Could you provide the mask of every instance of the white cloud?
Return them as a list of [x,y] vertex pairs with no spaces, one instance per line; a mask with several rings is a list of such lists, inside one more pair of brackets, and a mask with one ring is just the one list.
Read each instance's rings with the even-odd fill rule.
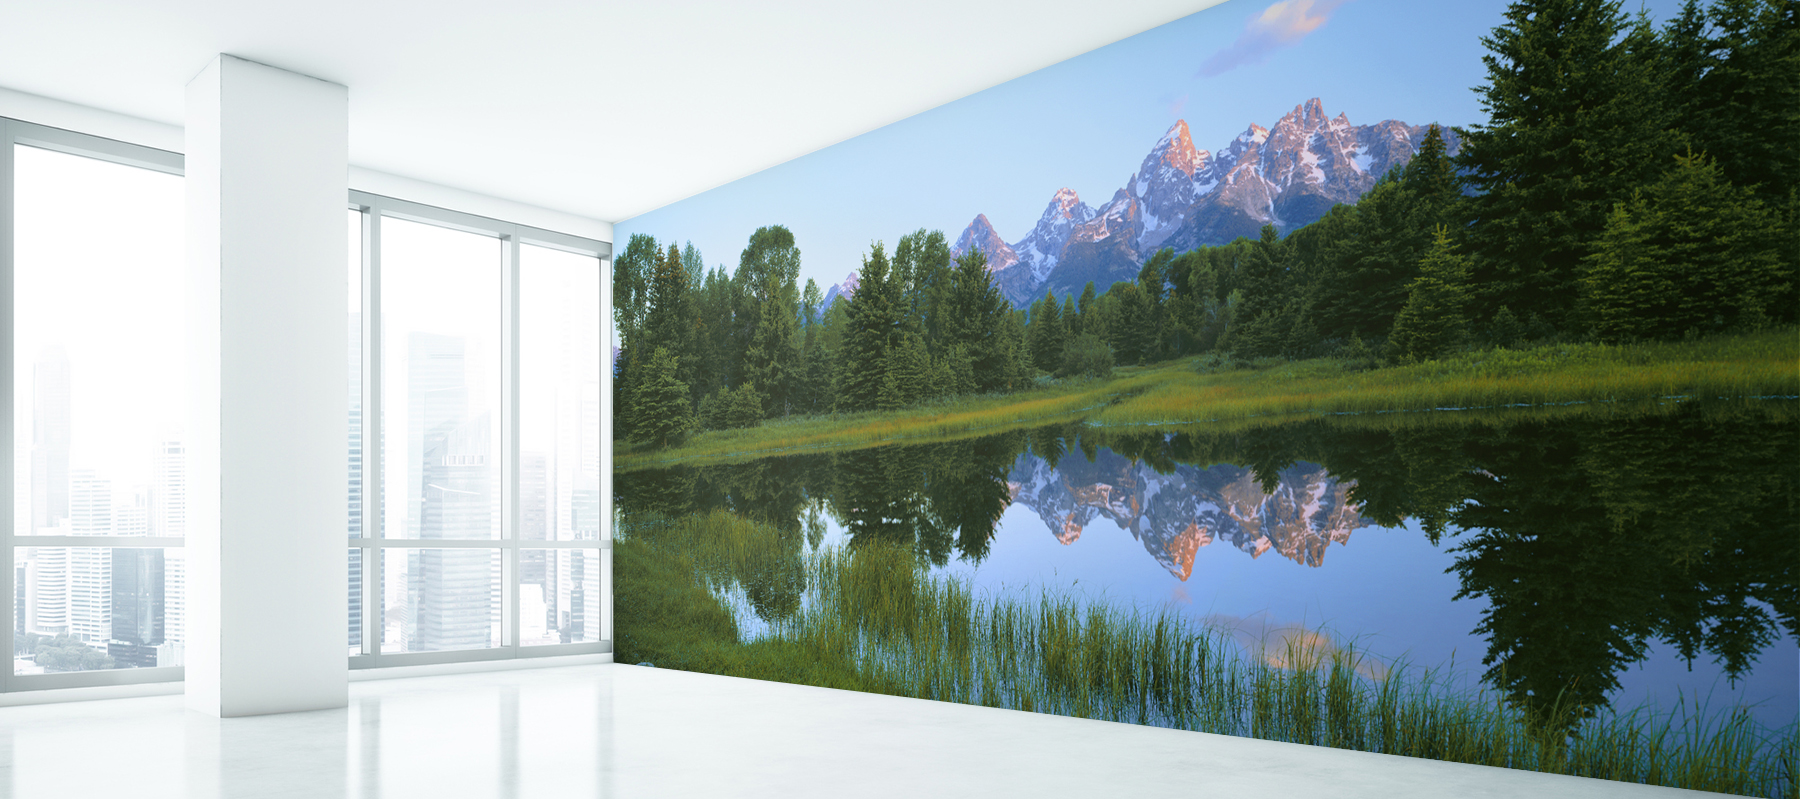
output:
[[1242,34],[1230,45],[1211,56],[1202,65],[1198,75],[1208,77],[1218,75],[1240,66],[1259,63],[1276,50],[1296,43],[1325,24],[1334,10],[1349,0],[1280,0],[1250,20]]

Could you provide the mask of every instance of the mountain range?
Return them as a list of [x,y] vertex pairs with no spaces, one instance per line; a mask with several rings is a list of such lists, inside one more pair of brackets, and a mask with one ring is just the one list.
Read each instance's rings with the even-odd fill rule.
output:
[[[1429,127],[1390,120],[1354,126],[1344,113],[1328,118],[1319,97],[1298,105],[1267,129],[1254,123],[1224,147],[1210,151],[1195,148],[1185,120],[1178,120],[1152,147],[1137,169],[1102,207],[1091,207],[1069,187],[1056,191],[1030,232],[1009,244],[983,213],[976,216],[954,242],[955,256],[976,248],[988,255],[988,267],[1002,295],[1019,308],[1050,292],[1060,297],[1079,293],[1090,280],[1102,291],[1118,280],[1135,279],[1140,265],[1162,247],[1183,251],[1258,235],[1263,224],[1272,224],[1284,234],[1322,217],[1334,204],[1355,202],[1392,168],[1408,163],[1423,141]],[[1454,131],[1443,130],[1447,150],[1454,155],[1460,143]],[[853,282],[832,287],[832,298],[853,294]]]
[[1317,464],[1296,463],[1281,471],[1273,491],[1265,491],[1250,468],[1219,464],[1206,468],[1179,464],[1172,473],[1162,474],[1143,461],[1134,461],[1104,449],[1092,463],[1080,457],[1064,458],[1057,466],[1030,454],[1020,456],[1007,479],[1012,501],[1032,510],[1060,542],[1072,545],[1095,520],[1103,517],[1131,533],[1168,573],[1184,581],[1190,576],[1198,549],[1221,541],[1256,558],[1271,551],[1300,565],[1321,567],[1329,543],[1346,544],[1354,530],[1369,525],[1347,496],[1352,482],[1340,481]]

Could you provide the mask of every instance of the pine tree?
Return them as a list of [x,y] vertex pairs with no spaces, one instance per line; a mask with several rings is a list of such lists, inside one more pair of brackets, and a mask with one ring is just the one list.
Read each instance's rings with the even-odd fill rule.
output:
[[[686,386],[693,386],[693,359],[696,320],[690,296],[688,278],[677,246],[671,243],[662,257],[657,260],[649,282],[649,308],[644,318],[640,339],[632,340],[632,345],[643,353],[659,348],[665,348],[679,369],[674,378]],[[689,397],[690,406],[698,398]]]
[[1031,381],[1032,369],[1029,349],[1026,344],[1023,313],[1015,310],[1006,310],[1001,313],[996,329],[993,370],[990,377],[978,371],[978,379],[985,378],[984,390],[1008,392],[1022,390]]
[[1715,160],[1726,179],[1736,185],[1754,188],[1766,204],[1781,205],[1795,186],[1800,186],[1800,135],[1800,3],[1795,0],[1717,0],[1703,13],[1695,0],[1687,0],[1679,14],[1667,24],[1661,36],[1668,64],[1668,93],[1675,106],[1674,120],[1696,148]]
[[661,257],[658,245],[653,237],[640,233],[632,236],[623,252],[613,262],[613,306],[615,321],[622,335],[627,336],[635,332],[643,320],[649,301],[650,279]]
[[703,257],[698,249],[690,241],[685,243],[682,253],[682,262],[684,269],[688,276],[690,291],[699,292],[705,278],[706,270]]
[[934,394],[929,387],[930,362],[921,336],[915,333],[904,333],[897,344],[888,353],[881,365],[882,379],[875,408],[889,410],[909,407]]
[[1139,272],[1137,282],[1145,301],[1144,315],[1140,323],[1143,329],[1141,362],[1153,362],[1166,357],[1171,334],[1167,318],[1167,303],[1168,281],[1175,258],[1174,250],[1163,247],[1142,265]]
[[1004,319],[1011,311],[1007,302],[999,293],[987,271],[985,254],[976,249],[957,256],[944,302],[945,310],[938,317],[939,338],[944,346],[961,345],[967,348],[967,355],[977,382],[977,390],[984,392],[998,390],[1010,380],[1006,345],[1001,336]]
[[1118,312],[1109,325],[1109,343],[1121,364],[1138,366],[1152,356],[1155,342],[1152,307],[1138,283],[1122,281],[1113,285],[1106,295]]
[[1631,25],[1615,0],[1518,0],[1507,7],[1504,23],[1484,39],[1488,82],[1477,90],[1489,122],[1462,131],[1462,148],[1456,160],[1477,194],[1468,201],[1474,221],[1467,238],[1485,317],[1501,305],[1539,313],[1563,331],[1569,328],[1580,264],[1605,226],[1610,209],[1662,170],[1677,147],[1662,91],[1660,49],[1647,25]]
[[1676,158],[1676,165],[1662,179],[1615,208],[1593,254],[1586,259],[1581,284],[1584,317],[1592,334],[1605,341],[1678,338],[1692,332],[1705,333],[1759,326],[1767,320],[1794,322],[1796,279],[1794,262],[1781,256],[1784,233],[1780,215],[1770,211],[1751,189],[1730,184],[1717,164],[1705,156],[1690,153]]
[[1095,334],[1103,339],[1107,337],[1107,331],[1090,314],[1097,304],[1097,292],[1093,281],[1088,281],[1080,295],[1077,306],[1081,324],[1082,332]]
[[743,338],[741,382],[751,382],[759,387],[765,412],[771,415],[786,415],[793,406],[792,390],[798,377],[800,300],[797,282],[802,258],[791,232],[781,225],[760,227],[751,236],[741,256],[735,281],[741,288],[738,317],[740,334]]
[[1325,219],[1295,233],[1296,238],[1337,221],[1339,227],[1337,241],[1321,242],[1325,267],[1319,278],[1319,293],[1313,313],[1321,335],[1330,338],[1386,336],[1407,296],[1406,288],[1417,275],[1418,264],[1432,244],[1432,233],[1439,225],[1460,225],[1460,186],[1438,125],[1431,125],[1418,151],[1407,165],[1392,170],[1353,206],[1341,206]]
[[659,346],[646,358],[642,366],[643,372],[632,397],[631,410],[635,440],[660,448],[678,443],[694,423],[687,385],[678,379],[678,358],[665,347]]
[[882,243],[876,242],[862,262],[859,288],[847,303],[847,322],[839,366],[836,395],[840,408],[851,411],[872,409],[879,406],[888,355],[899,332],[899,315],[890,281],[890,265]]
[[[1231,332],[1234,352],[1240,356],[1252,358],[1282,355],[1286,347],[1295,320],[1292,278],[1288,268],[1289,255],[1273,225],[1264,225],[1260,238],[1250,249],[1244,261],[1241,279],[1242,307],[1236,311],[1237,329]],[[1123,362],[1131,363],[1125,351],[1115,344]]]
[[1420,263],[1419,274],[1408,287],[1408,300],[1396,317],[1390,341],[1390,351],[1399,362],[1411,362],[1436,359],[1452,352],[1464,342],[1468,324],[1465,312],[1469,258],[1456,252],[1446,230],[1440,227],[1435,233],[1432,247]]
[[1033,365],[1040,371],[1053,372],[1061,365],[1066,331],[1066,327],[1061,317],[1060,308],[1053,295],[1047,291],[1044,299],[1033,305],[1029,326],[1027,331]]

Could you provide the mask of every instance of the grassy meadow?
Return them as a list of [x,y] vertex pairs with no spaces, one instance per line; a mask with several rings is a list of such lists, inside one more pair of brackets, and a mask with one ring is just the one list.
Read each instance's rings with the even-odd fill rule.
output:
[[1417,364],[1366,369],[1334,358],[1233,364],[1204,356],[1117,371],[1112,378],[1051,381],[1024,393],[957,398],[898,411],[822,415],[764,422],[760,427],[700,433],[671,449],[653,449],[621,442],[615,453],[615,468],[626,470],[678,463],[728,462],[791,452],[853,449],[902,441],[920,443],[1077,420],[1103,426],[1180,425],[1306,415],[1545,408],[1676,399],[1800,397],[1800,330],[1786,329],[1677,342],[1612,345],[1591,343],[1485,350]]
[[[615,564],[618,600],[617,659],[672,668],[1401,755],[1756,796],[1795,797],[1800,740],[1794,727],[1768,731],[1740,711],[1714,713],[1703,707],[1609,709],[1587,717],[1555,710],[1534,715],[1434,669],[1374,661],[1319,634],[1261,649],[1241,647],[1228,632],[1167,612],[1151,612],[1059,593],[982,595],[961,582],[930,576],[909,550],[878,545],[816,551],[796,561],[783,556],[781,529],[722,511],[674,519],[642,519],[620,526]],[[798,601],[750,610],[761,592],[800,597]]]

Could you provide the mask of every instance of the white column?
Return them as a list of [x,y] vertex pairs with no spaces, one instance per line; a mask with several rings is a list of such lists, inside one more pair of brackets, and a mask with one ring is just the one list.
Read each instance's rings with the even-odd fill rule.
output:
[[347,89],[343,86],[221,54],[187,85],[186,169],[189,264],[188,348],[190,373],[186,693],[189,708],[222,717],[340,707],[347,705],[346,606],[347,409],[344,404],[346,332]]

